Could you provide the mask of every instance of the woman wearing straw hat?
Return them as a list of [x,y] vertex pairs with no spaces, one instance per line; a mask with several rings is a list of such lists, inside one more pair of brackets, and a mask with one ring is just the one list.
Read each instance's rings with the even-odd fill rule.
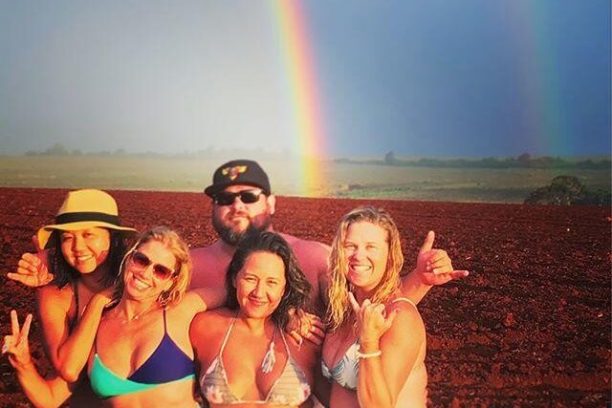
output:
[[[34,240],[39,254],[24,254],[18,264],[17,273],[9,273],[8,277],[29,286],[42,286],[38,292],[37,302],[47,354],[58,374],[70,382],[77,380],[66,362],[71,360],[71,355],[76,349],[72,332],[88,326],[97,327],[102,309],[110,300],[108,288],[114,283],[122,259],[126,251],[126,235],[135,232],[133,228],[121,226],[116,202],[107,192],[93,189],[69,191],[58,212],[54,223],[39,229]],[[75,405],[89,400],[87,387],[79,387],[72,400]],[[80,328],[75,330],[78,321]]]

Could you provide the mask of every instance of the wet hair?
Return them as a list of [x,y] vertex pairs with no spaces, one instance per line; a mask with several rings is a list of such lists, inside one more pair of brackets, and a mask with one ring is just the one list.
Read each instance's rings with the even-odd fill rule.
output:
[[135,251],[148,242],[155,241],[162,243],[174,256],[176,265],[173,276],[170,278],[173,282],[170,288],[159,295],[157,301],[160,305],[164,306],[178,303],[187,291],[191,279],[192,269],[192,263],[187,245],[174,230],[164,226],[157,226],[141,234],[136,242],[124,257],[121,263],[119,276],[117,278],[113,298],[114,301],[118,301],[122,295],[125,284],[123,278],[130,258]]
[[381,227],[386,233],[386,240],[389,249],[386,267],[380,283],[374,289],[370,300],[374,303],[383,303],[389,300],[400,286],[400,274],[404,260],[401,247],[400,234],[394,221],[386,210],[369,206],[356,208],[344,215],[339,224],[332,246],[330,257],[330,284],[328,290],[329,301],[326,315],[326,319],[330,329],[335,330],[348,318],[354,313],[348,299],[349,283],[346,277],[348,270],[348,265],[345,253],[344,244],[348,230],[352,223],[365,222]]
[[[54,278],[53,283],[61,289],[68,283],[75,283],[80,277],[80,272],[68,264],[61,250],[61,235],[63,231],[55,230],[51,234],[49,240],[47,257],[49,272],[54,273]],[[104,287],[109,287],[113,285],[117,277],[122,260],[126,252],[129,240],[123,232],[111,229],[107,229],[110,234],[110,244],[108,253],[106,258],[102,264],[98,265],[98,268],[102,267],[106,268],[106,273],[101,277],[100,282]]]
[[283,261],[286,283],[284,293],[278,306],[273,312],[271,317],[273,322],[279,327],[284,329],[289,319],[289,312],[292,308],[303,309],[308,302],[311,286],[299,266],[294,254],[286,240],[277,233],[266,231],[264,232],[250,232],[239,242],[226,274],[227,307],[232,310],[238,310],[239,306],[236,289],[234,283],[239,272],[244,266],[249,256],[256,252],[267,252],[278,256]]

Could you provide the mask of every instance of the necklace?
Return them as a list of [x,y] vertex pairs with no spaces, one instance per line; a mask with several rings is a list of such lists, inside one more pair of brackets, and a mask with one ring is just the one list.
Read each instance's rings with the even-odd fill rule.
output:
[[155,302],[151,304],[151,305],[141,312],[134,315],[130,318],[125,318],[121,320],[122,325],[123,324],[127,324],[139,319],[144,315],[153,310],[154,306],[156,306]]

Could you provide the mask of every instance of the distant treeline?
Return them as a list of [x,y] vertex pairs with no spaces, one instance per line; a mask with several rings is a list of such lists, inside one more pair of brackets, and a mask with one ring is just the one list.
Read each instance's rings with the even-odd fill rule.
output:
[[533,157],[527,153],[521,154],[520,156],[504,158],[488,157],[480,159],[462,159],[464,158],[450,159],[422,158],[409,160],[396,158],[393,152],[388,152],[382,160],[357,160],[341,158],[334,160],[338,163],[361,164],[369,164],[393,166],[418,167],[457,168],[538,168],[547,169],[551,168],[566,169],[610,169],[612,164],[611,159],[603,159],[595,160],[591,159],[579,160],[570,160],[558,157],[540,156],[542,157]]
[[[611,169],[612,163],[610,159],[596,159],[574,160],[565,158],[544,156],[534,157],[527,153],[514,157],[503,158],[489,157],[478,159],[470,159],[460,158],[448,159],[432,158],[404,159],[398,158],[391,150],[381,159],[361,160],[357,159],[341,158],[335,159],[335,163],[345,163],[359,165],[374,165],[443,168],[537,168],[548,169],[552,168],[559,169]],[[230,149],[220,150],[210,147],[206,149],[197,151],[177,153],[141,152],[140,153],[128,152],[122,148],[111,151],[83,152],[77,149],[67,149],[62,143],[57,143],[43,151],[26,151],[25,156],[117,156],[150,157],[208,158],[216,158],[220,156],[247,157],[255,157],[261,160],[278,158],[280,157],[287,158],[294,155],[290,151],[276,152],[270,152],[263,149]]]
[[188,151],[177,153],[163,153],[150,151],[140,152],[130,152],[123,149],[107,150],[88,152],[84,152],[79,149],[68,149],[62,143],[57,143],[43,151],[38,151],[30,150],[25,153],[26,156],[91,156],[102,157],[106,156],[117,157],[139,157],[144,158],[148,157],[181,158],[218,158],[219,156],[248,157],[255,157],[259,159],[268,159],[280,157],[288,157],[292,155],[290,151],[276,152],[272,152],[261,149],[216,149],[212,147],[203,150],[193,151]]

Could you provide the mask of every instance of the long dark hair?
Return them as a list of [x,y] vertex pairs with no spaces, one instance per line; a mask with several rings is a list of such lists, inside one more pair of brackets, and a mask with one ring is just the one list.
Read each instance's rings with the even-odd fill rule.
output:
[[299,267],[293,252],[286,241],[277,233],[267,231],[258,233],[252,232],[244,236],[238,245],[228,268],[226,276],[227,307],[232,310],[238,310],[239,306],[234,282],[238,273],[243,267],[248,257],[255,252],[268,252],[276,255],[283,261],[286,281],[285,291],[279,304],[272,314],[272,321],[279,327],[284,329],[289,319],[289,310],[293,308],[298,309],[305,307],[312,287]]
[[[65,259],[61,250],[61,231],[55,229],[51,234],[47,245],[48,251],[47,259],[49,271],[54,274],[53,284],[61,288],[67,284],[76,282],[80,276],[79,272],[69,265]],[[109,229],[110,237],[110,245],[108,254],[102,265],[107,269],[107,273],[101,277],[100,283],[105,287],[109,287],[113,285],[120,269],[120,265],[128,247],[128,240],[125,235],[120,231]]]

